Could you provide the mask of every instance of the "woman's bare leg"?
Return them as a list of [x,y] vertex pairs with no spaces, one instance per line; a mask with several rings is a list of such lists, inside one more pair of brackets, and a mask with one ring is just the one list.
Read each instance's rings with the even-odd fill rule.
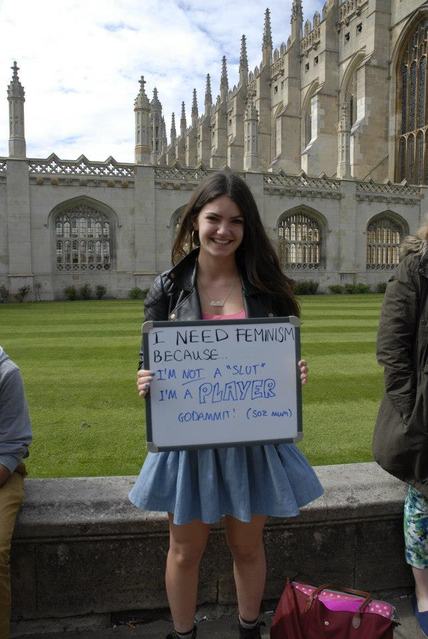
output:
[[243,619],[250,621],[254,620],[259,616],[261,603],[264,591],[266,575],[266,563],[263,539],[263,530],[267,517],[260,515],[254,515],[250,523],[245,523],[229,516],[225,518],[226,536],[228,545],[232,553],[234,564],[234,575],[237,594],[239,616]]
[[179,632],[187,632],[193,627],[197,601],[197,597],[200,561],[203,555],[208,538],[210,527],[199,520],[194,520],[190,524],[178,525],[173,524],[173,516],[169,513],[170,545],[167,558],[165,581],[168,599],[175,629]]
[[415,581],[415,592],[417,599],[419,612],[424,612],[428,611],[428,568],[423,568],[412,567],[412,569]]

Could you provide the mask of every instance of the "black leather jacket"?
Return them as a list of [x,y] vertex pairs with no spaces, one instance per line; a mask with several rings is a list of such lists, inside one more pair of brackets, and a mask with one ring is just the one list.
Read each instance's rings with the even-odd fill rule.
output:
[[[195,249],[174,267],[156,277],[145,301],[145,320],[161,321],[170,320],[188,321],[201,319],[201,305],[196,285],[197,267],[197,258],[199,249]],[[279,309],[270,295],[263,293],[256,289],[241,274],[244,306],[247,317],[252,318],[269,317],[292,314],[290,308],[287,313],[286,307]]]

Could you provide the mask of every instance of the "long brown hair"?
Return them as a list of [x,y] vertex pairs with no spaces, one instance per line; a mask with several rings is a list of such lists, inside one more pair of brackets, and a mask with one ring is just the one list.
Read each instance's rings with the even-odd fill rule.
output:
[[194,223],[202,208],[208,203],[223,195],[227,195],[238,207],[244,218],[244,230],[243,239],[236,252],[236,259],[238,267],[245,275],[251,285],[263,293],[271,295],[279,313],[299,315],[300,311],[299,306],[292,289],[292,281],[282,271],[277,254],[264,229],[256,203],[252,194],[245,181],[237,175],[227,172],[216,172],[205,179],[193,193],[191,198],[185,209],[178,233],[172,249],[172,263],[176,264],[192,250],[200,245],[198,234],[194,229]]

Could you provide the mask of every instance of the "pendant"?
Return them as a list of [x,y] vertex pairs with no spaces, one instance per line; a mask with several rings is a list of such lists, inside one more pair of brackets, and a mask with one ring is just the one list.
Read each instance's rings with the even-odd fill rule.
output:
[[223,307],[225,302],[225,300],[224,299],[220,299],[218,300],[210,300],[209,302],[209,306],[212,307]]

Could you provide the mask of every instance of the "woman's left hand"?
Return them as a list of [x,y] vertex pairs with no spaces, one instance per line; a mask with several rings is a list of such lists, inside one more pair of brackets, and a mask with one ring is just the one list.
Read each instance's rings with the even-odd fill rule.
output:
[[308,381],[308,376],[309,372],[306,360],[300,360],[298,363],[300,374],[301,383],[305,385]]

